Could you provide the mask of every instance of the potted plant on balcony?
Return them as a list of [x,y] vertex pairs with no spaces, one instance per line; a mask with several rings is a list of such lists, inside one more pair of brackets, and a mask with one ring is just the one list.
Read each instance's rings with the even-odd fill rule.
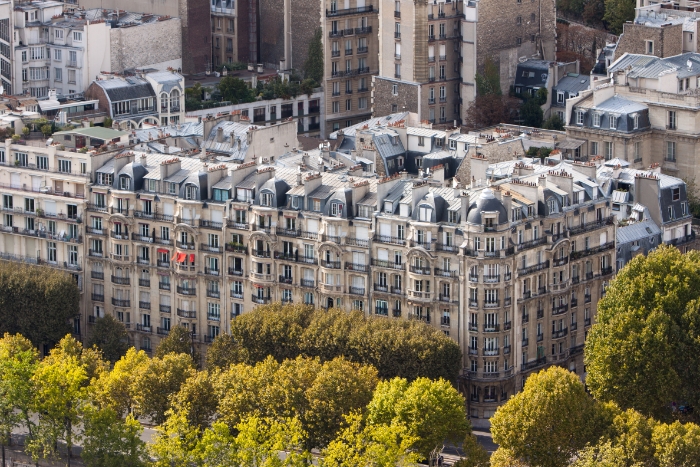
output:
[[37,208],[36,211],[37,216],[42,217],[44,217],[44,210],[40,208]]

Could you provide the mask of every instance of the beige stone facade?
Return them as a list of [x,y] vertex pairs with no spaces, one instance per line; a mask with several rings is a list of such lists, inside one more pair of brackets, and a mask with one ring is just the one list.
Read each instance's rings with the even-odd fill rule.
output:
[[215,67],[228,63],[240,62],[238,54],[239,49],[238,38],[238,18],[237,11],[233,3],[221,2],[220,4],[212,5],[211,9],[212,37],[212,65]]
[[371,115],[371,98],[372,76],[376,74],[379,66],[378,41],[378,10],[375,5],[355,0],[351,0],[343,4],[335,0],[324,0],[323,5],[324,16],[322,23],[322,29],[324,49],[324,80],[326,124],[325,135],[368,119]]

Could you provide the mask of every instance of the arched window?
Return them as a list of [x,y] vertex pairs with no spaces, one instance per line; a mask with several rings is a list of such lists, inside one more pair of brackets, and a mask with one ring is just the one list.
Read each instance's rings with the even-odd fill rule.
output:
[[169,97],[167,93],[161,93],[160,99],[161,101],[161,112],[166,112],[168,111],[168,107]]
[[179,111],[180,105],[180,94],[179,90],[175,89],[173,89],[170,95],[170,111],[172,112]]

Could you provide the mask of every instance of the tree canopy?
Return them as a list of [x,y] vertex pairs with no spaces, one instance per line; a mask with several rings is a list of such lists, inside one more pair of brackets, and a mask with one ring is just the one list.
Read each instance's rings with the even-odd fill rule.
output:
[[25,265],[2,261],[0,265],[0,333],[20,334],[30,340],[35,347],[39,347],[43,344],[53,345],[72,330],[70,323],[79,313],[80,293],[75,280],[69,273],[53,268]]
[[[244,358],[246,363],[261,362],[271,355],[275,360],[294,359],[298,356],[319,357],[322,362],[341,356],[352,362],[375,366],[380,378],[403,377],[411,380],[423,376],[433,379],[442,378],[455,382],[461,366],[461,353],[458,344],[437,330],[419,321],[375,319],[358,312],[347,313],[339,310],[319,311],[303,305],[284,305],[278,303],[259,307],[231,322],[231,338],[218,336],[213,345],[219,355],[232,355],[232,364]],[[228,366],[225,359],[216,357],[216,364],[223,367]],[[246,350],[243,358],[237,346]],[[232,350],[221,353],[224,347]],[[215,342],[226,340],[227,344]]]
[[522,391],[513,396],[507,403],[500,407],[491,419],[491,430],[494,442],[512,458],[527,465],[546,467],[566,467],[573,455],[590,443],[598,439],[600,428],[600,417],[595,402],[588,396],[583,385],[577,375],[559,367],[551,368],[529,376]]
[[661,246],[647,256],[637,255],[611,282],[603,299],[599,302],[597,320],[588,335],[585,350],[585,361],[587,369],[587,383],[593,395],[600,401],[613,401],[623,408],[632,408],[661,420],[695,418],[695,414],[689,415],[684,407],[699,407],[700,400],[700,317],[700,253],[693,251],[684,255],[675,248]]
[[317,83],[321,83],[323,80],[323,72],[324,74],[323,65],[324,65],[323,58],[322,31],[319,27],[315,32],[313,37],[309,45],[307,60],[304,64],[304,71],[305,77],[313,80]]
[[255,94],[245,81],[237,77],[231,76],[226,76],[221,78],[221,79],[217,85],[217,87],[222,96],[223,100],[229,101],[235,104],[253,102],[255,99]]
[[129,348],[128,335],[126,328],[123,323],[117,320],[110,314],[96,320],[86,344],[87,348],[95,346],[101,351],[104,358],[110,362],[115,362],[125,355]]

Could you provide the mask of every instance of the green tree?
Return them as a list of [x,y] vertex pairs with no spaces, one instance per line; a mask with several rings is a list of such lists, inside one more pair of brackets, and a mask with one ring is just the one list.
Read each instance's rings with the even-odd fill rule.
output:
[[576,456],[575,460],[569,465],[572,467],[650,467],[654,464],[635,464],[632,459],[627,457],[622,447],[614,444],[610,441],[606,441],[598,444],[589,446],[580,451]]
[[[112,128],[113,122],[113,120],[109,117],[105,117],[103,123],[104,128]],[[200,83],[195,83],[198,84]]]
[[82,450],[81,457],[86,467],[120,467],[124,466],[135,467],[146,466],[146,455],[145,444],[140,437],[143,429],[140,423],[130,414],[124,420],[110,407],[99,409],[88,404],[83,410],[83,419]]
[[652,435],[652,441],[655,448],[655,456],[659,467],[673,467],[677,466],[692,467],[696,467],[700,466],[700,426],[692,423],[682,424],[676,420],[673,424],[660,424],[655,426]]
[[88,379],[85,367],[78,358],[72,355],[56,352],[56,358],[47,358],[39,364],[32,378],[35,388],[35,397],[33,403],[33,412],[37,414],[38,419],[37,428],[37,435],[31,438],[27,445],[27,450],[35,461],[41,458],[58,458],[58,440],[64,440],[68,454],[68,466],[70,467],[71,453],[75,438],[75,427],[79,421],[81,404],[85,401],[87,392],[85,384]]
[[522,391],[518,393],[499,409],[491,419],[491,430],[494,442],[516,460],[532,466],[549,467],[567,466],[573,455],[589,443],[595,442],[601,426],[601,416],[593,399],[587,394],[583,385],[577,375],[559,367],[553,367],[529,376]]
[[30,130],[29,126],[24,126],[22,129],[22,134],[26,137],[28,137],[30,134]]
[[464,458],[453,464],[453,467],[489,467],[490,463],[490,458],[489,453],[479,444],[475,435],[470,434],[466,437],[462,447],[464,454]]
[[477,94],[479,96],[493,95],[498,96],[502,95],[500,83],[500,73],[498,68],[491,58],[487,57],[483,66],[483,72],[477,72],[475,75],[475,79]]
[[304,73],[306,78],[312,79],[317,83],[321,83],[323,79],[324,68],[322,38],[322,31],[319,27],[315,32],[313,37],[309,45],[307,60],[304,64]]
[[684,178],[683,180],[686,184],[686,190],[690,211],[694,217],[700,217],[700,198],[698,195],[699,191],[694,177],[692,178]]
[[561,119],[558,114],[553,113],[547,120],[543,123],[542,128],[550,130],[564,131],[564,123]]
[[346,417],[346,425],[338,435],[323,452],[323,456],[319,463],[323,467],[347,467],[366,466],[389,467],[411,467],[417,465],[420,456],[413,448],[418,439],[406,426],[400,423],[384,424],[365,424],[361,414],[357,412],[353,412]]
[[623,26],[625,22],[634,20],[635,13],[634,13],[636,4],[635,0],[605,0],[605,12],[603,19],[607,24],[610,31],[614,34],[620,35],[623,31]]
[[179,391],[184,382],[195,374],[191,357],[186,354],[169,353],[162,358],[155,357],[150,361],[148,366],[139,374],[132,375],[133,381],[133,396],[139,414],[148,417],[156,424],[164,423],[166,412],[172,408],[171,397]]
[[[156,428],[156,434],[153,441],[148,447],[153,467],[167,467],[196,465],[197,450],[200,434],[197,429],[188,424],[187,409],[174,412],[170,410],[164,423]],[[220,467],[216,464],[209,464],[213,466]],[[234,464],[221,464],[225,465],[236,465]]]
[[371,401],[367,408],[367,422],[371,425],[383,425],[402,424],[407,428],[409,433],[418,440],[412,445],[416,452],[425,459],[432,458],[442,447],[444,442],[458,442],[464,439],[471,429],[466,417],[464,398],[445,380],[432,381],[426,378],[419,378],[410,383],[403,378],[395,378],[389,381],[383,381],[378,384]]
[[44,136],[45,137],[47,137],[51,135],[53,131],[53,129],[51,125],[50,124],[46,124],[41,126],[40,130]]
[[206,354],[206,367],[212,369],[224,369],[233,364],[243,363],[247,363],[249,359],[246,349],[238,343],[232,335],[224,333],[217,336],[209,347]]
[[[252,417],[241,422],[236,428],[238,434],[235,440],[235,444],[238,450],[237,455],[239,465],[251,466],[290,467],[303,467],[309,465],[311,460],[309,453],[302,449],[302,443],[306,436],[300,423],[296,418],[272,419],[264,419]],[[281,461],[278,454],[282,451],[286,452],[285,460]]]
[[638,255],[611,281],[604,298],[599,301],[597,320],[588,335],[584,355],[587,371],[587,384],[596,400],[616,402],[622,409],[633,408],[648,416],[663,420],[684,417],[681,411],[672,409],[685,404],[698,407],[700,403],[700,342],[696,337],[700,331],[700,289],[696,286],[700,281],[700,254],[694,251],[683,256],[675,247],[661,247],[646,256]]
[[532,97],[525,100],[520,110],[520,117],[523,125],[538,128],[542,126],[543,118],[543,112],[537,97]]
[[189,355],[195,363],[199,361],[199,356],[195,349],[190,331],[182,325],[178,325],[171,328],[171,329],[167,336],[161,340],[155,352],[155,358],[162,358],[166,355],[172,353]]
[[201,431],[209,427],[216,417],[219,398],[216,392],[212,375],[206,371],[202,371],[195,374],[187,379],[181,386],[178,392],[172,396],[172,407],[176,410],[186,410],[188,417],[188,424]]
[[20,335],[5,334],[0,341],[0,441],[2,452],[2,466],[6,465],[5,446],[9,444],[12,431],[21,424],[24,424],[29,431],[30,440],[33,434],[33,424],[30,414],[34,394],[33,390],[32,377],[36,369],[39,354],[29,341]]
[[136,395],[138,391],[136,384],[137,376],[145,373],[151,361],[144,351],[138,351],[131,346],[124,356],[115,363],[112,370],[104,373],[90,386],[91,398],[94,403],[100,407],[111,407],[121,418],[136,407]]
[[100,349],[105,359],[110,362],[115,362],[124,356],[129,348],[128,335],[126,328],[123,323],[117,320],[111,315],[107,315],[96,320],[86,345],[88,348],[95,346]]
[[218,84],[217,87],[222,96],[223,100],[229,101],[234,104],[245,103],[254,101],[254,95],[247,83],[239,78],[231,76],[226,76],[221,79]]
[[0,267],[0,333],[18,333],[30,340],[35,347],[39,347],[43,344],[53,345],[72,330],[69,323],[79,315],[80,292],[75,281],[70,274],[57,269],[35,266],[23,265],[13,262],[1,262]]

